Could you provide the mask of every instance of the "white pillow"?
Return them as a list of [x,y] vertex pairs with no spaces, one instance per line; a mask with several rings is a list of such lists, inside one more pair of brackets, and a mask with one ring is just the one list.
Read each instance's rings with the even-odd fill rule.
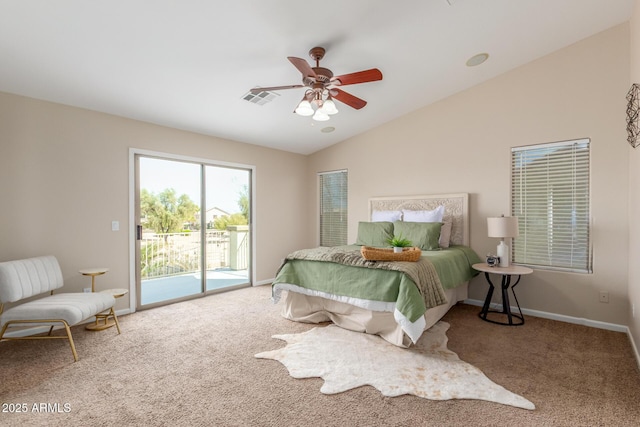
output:
[[391,222],[400,221],[402,216],[402,211],[372,211],[371,222]]
[[422,210],[418,211],[412,210],[403,210],[404,221],[409,222],[442,222],[444,214],[444,207],[442,205],[433,210]]

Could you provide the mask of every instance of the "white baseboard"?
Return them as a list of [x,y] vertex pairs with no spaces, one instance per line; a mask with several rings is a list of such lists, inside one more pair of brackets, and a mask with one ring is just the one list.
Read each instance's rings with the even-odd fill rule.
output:
[[[34,326],[10,332],[6,332],[3,336],[7,338],[18,337],[23,337],[48,332],[50,326]],[[123,315],[131,314],[131,309],[127,308],[126,309],[116,310],[116,315],[119,317]],[[80,324],[86,324],[91,323],[95,321],[95,317],[91,317],[79,323]],[[63,329],[63,326],[55,326],[53,330]]]
[[254,285],[255,286],[268,285],[272,283],[275,279],[273,278],[265,280],[255,282]]
[[640,368],[640,354],[637,347],[629,328],[627,328],[627,334],[631,343],[638,366],[639,370]]
[[[596,328],[626,333],[629,339],[639,368],[640,368],[640,354],[628,326],[615,324],[604,322],[558,314],[523,308],[522,313],[526,315],[554,320]],[[482,307],[484,305],[484,301],[472,299],[467,299],[463,302],[468,304]],[[492,309],[502,310],[502,304],[492,303],[491,306]],[[511,307],[512,312],[517,312],[517,307]]]
[[[522,314],[527,315],[554,320],[597,328],[619,332],[628,332],[628,327],[624,325],[621,325],[581,318],[534,310],[522,308]],[[485,301],[470,299],[463,301],[468,304],[482,307]],[[491,308],[494,309],[502,310],[502,304],[491,303]],[[511,311],[517,313],[518,308],[511,305]]]

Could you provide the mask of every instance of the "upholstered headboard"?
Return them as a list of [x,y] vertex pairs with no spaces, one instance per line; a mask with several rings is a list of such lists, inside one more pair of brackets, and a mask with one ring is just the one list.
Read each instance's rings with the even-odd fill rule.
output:
[[448,219],[452,221],[452,226],[451,243],[456,244],[469,245],[468,193],[457,193],[455,194],[423,195],[413,196],[377,197],[369,198],[369,218],[370,220],[374,211],[430,210],[434,209],[441,205],[445,206],[444,216],[444,220]]

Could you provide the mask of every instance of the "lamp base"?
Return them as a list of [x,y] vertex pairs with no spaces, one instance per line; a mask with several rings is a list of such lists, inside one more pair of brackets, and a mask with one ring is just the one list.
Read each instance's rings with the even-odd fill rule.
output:
[[500,261],[499,266],[502,267],[509,267],[510,263],[509,250],[509,246],[508,246],[503,239],[497,247],[497,256],[499,257]]

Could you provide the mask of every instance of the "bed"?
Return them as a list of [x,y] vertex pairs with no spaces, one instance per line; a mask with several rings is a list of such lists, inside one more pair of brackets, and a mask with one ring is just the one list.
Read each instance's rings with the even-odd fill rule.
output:
[[[423,331],[435,324],[454,304],[467,298],[467,282],[478,273],[470,266],[481,260],[469,246],[468,193],[399,197],[376,197],[369,200],[369,221],[359,223],[357,244],[331,248],[317,248],[298,251],[289,254],[278,271],[272,285],[273,303],[283,300],[282,316],[290,320],[309,323],[331,322],[346,329],[378,335],[395,346],[408,347],[419,339]],[[387,245],[379,242],[388,236],[390,226],[392,235],[404,232],[422,247],[422,255],[418,262],[390,262],[366,261],[360,254],[363,245],[370,243],[374,246]]]

